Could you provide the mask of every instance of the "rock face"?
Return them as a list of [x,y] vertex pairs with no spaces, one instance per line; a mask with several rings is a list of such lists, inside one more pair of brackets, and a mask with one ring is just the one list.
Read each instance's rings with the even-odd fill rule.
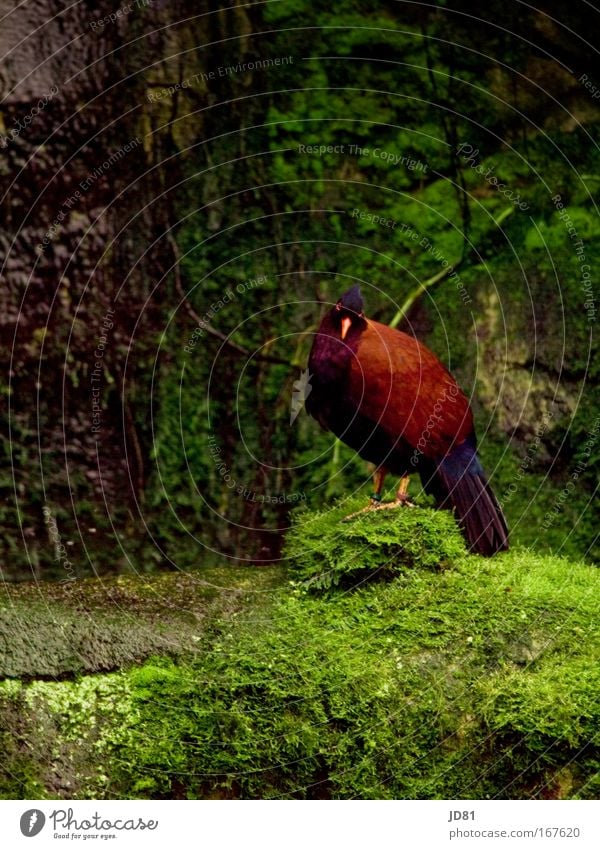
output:
[[[2,221],[0,236],[0,354],[7,367],[0,382],[0,444],[7,468],[0,476],[0,525],[7,529],[0,540],[0,568],[7,579],[65,577],[52,561],[41,508],[50,506],[64,538],[74,542],[82,573],[127,571],[130,557],[140,563],[140,508],[146,492],[153,442],[147,401],[152,397],[156,343],[181,295],[174,296],[167,281],[175,261],[172,232],[175,187],[181,196],[183,160],[177,154],[203,137],[207,89],[201,73],[223,62],[223,43],[236,34],[240,40],[230,49],[231,62],[245,57],[244,35],[254,29],[242,8],[222,16],[206,2],[134,3],[116,17],[114,6],[103,0],[93,5],[38,0],[5,15],[0,33],[3,60],[0,78],[0,214]],[[197,102],[193,120],[173,121],[191,107],[168,87],[193,78],[189,93]],[[119,552],[110,565],[104,555],[114,547],[114,532],[132,541],[136,551]],[[167,559],[154,552],[152,566]],[[199,193],[211,192],[209,177]],[[239,125],[236,109],[231,107],[234,124]]]
[[[135,45],[125,53],[121,48],[143,23],[144,11],[101,29],[91,26],[113,10],[105,1],[92,7],[37,1],[4,16],[0,45],[4,58],[1,88],[0,134],[5,143],[2,151],[0,263],[4,270],[0,304],[0,350],[10,370],[2,376],[11,389],[2,391],[2,402],[11,397],[10,414],[0,409],[1,436],[9,435],[14,487],[19,513],[2,506],[0,521],[10,529],[2,545],[3,571],[10,577],[41,573],[40,552],[45,546],[41,507],[43,503],[59,504],[65,529],[74,530],[66,508],[70,492],[83,502],[83,512],[101,511],[103,488],[120,518],[144,478],[130,410],[118,403],[123,386],[125,357],[136,317],[147,296],[144,258],[139,256],[153,226],[150,216],[127,224],[139,203],[144,204],[153,194],[140,178],[149,166],[143,115],[134,105],[143,103],[143,79],[131,75],[116,94],[114,83],[128,74],[139,55]],[[24,545],[10,544],[22,525]],[[8,494],[11,486],[3,478],[0,488]],[[122,102],[131,106],[122,114]]]
[[[192,574],[84,582],[63,587],[21,586],[3,599],[3,681],[0,685],[0,724],[4,756],[0,774],[0,794],[5,798],[595,798],[598,792],[600,601],[597,570],[587,565],[515,550],[488,560],[466,555],[460,534],[441,512],[386,510],[343,524],[339,517],[358,506],[356,501],[321,514],[301,512],[287,544],[290,570],[217,568]],[[325,561],[344,579],[340,583],[310,580],[322,574]],[[354,550],[355,569],[336,563],[336,552]],[[437,564],[425,556],[424,540],[443,557]]]

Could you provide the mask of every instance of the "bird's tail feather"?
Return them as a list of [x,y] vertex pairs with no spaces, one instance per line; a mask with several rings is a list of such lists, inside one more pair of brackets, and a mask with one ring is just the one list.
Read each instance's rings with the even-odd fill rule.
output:
[[440,508],[452,508],[469,544],[470,550],[484,556],[491,556],[500,551],[508,549],[508,530],[502,510],[489,484],[479,461],[474,444],[469,441],[453,449],[439,464],[434,474],[436,479],[432,489],[437,496]]

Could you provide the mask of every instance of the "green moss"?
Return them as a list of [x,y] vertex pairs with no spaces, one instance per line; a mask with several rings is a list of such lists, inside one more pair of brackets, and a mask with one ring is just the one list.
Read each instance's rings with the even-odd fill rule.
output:
[[249,604],[256,607],[269,598],[269,593],[282,583],[283,571],[276,567],[254,570],[245,567],[228,566],[220,568],[205,567],[192,573],[166,574],[142,578],[125,576],[101,580],[89,579],[59,585],[50,583],[6,585],[0,593],[0,677],[58,678],[115,670],[127,664],[138,663],[154,654],[176,655],[202,650],[202,640],[214,630],[220,617],[233,615]]
[[[335,563],[334,553],[369,538],[368,574],[389,569],[390,546],[395,546],[396,566],[389,580],[364,582],[349,592],[312,593],[295,580],[287,593],[270,594],[271,602],[223,613],[202,651],[175,661],[160,656],[129,670],[67,682],[4,683],[0,688],[1,727],[12,729],[0,787],[5,796],[36,791],[37,797],[176,798],[593,798],[598,789],[600,714],[600,601],[597,569],[581,563],[517,549],[488,560],[465,554],[460,534],[448,515],[425,510],[379,511],[340,525],[338,513],[300,516],[289,546],[302,556],[301,539],[321,542],[314,564]],[[444,556],[444,569],[424,555],[428,546]]]
[[148,668],[133,676],[139,712],[136,747],[145,739],[143,758],[123,780],[128,786],[140,772],[154,776],[154,793],[181,793],[188,796],[386,798],[477,797],[588,794],[598,756],[597,738],[600,716],[596,695],[600,681],[596,658],[599,646],[597,574],[591,567],[516,551],[490,560],[464,556],[443,572],[412,568],[391,582],[368,585],[349,594],[316,598],[298,589],[276,608],[272,624],[247,621],[218,644],[212,654],[190,668]]
[[128,678],[124,673],[85,677],[75,682],[53,682],[37,681],[28,685],[6,681],[0,683],[0,713],[3,728],[9,720],[10,746],[9,753],[0,772],[0,798],[67,798],[79,794],[97,796],[110,795],[109,763],[105,759],[108,753],[113,759],[131,736],[135,721]]
[[420,567],[437,570],[445,567],[465,554],[465,545],[449,512],[410,508],[370,510],[351,515],[365,508],[365,497],[350,499],[322,512],[300,511],[296,513],[293,526],[287,537],[285,554],[294,563],[294,574],[312,588],[324,588],[351,581],[355,583],[373,576],[388,577],[401,574],[407,569]]

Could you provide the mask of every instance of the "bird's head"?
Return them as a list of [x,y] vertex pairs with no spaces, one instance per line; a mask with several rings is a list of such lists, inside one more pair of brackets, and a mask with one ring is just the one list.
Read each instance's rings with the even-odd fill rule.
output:
[[340,297],[332,311],[332,317],[334,324],[339,330],[341,339],[344,340],[350,329],[356,327],[363,329],[366,325],[366,321],[363,310],[364,306],[360,288],[357,284],[351,288]]

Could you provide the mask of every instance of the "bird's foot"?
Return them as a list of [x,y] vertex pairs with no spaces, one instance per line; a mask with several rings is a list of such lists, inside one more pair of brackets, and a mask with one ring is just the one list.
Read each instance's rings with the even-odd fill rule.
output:
[[417,506],[410,498],[406,493],[398,493],[396,496],[395,502],[392,503],[392,506],[404,506],[408,507],[413,508]]
[[415,508],[417,506],[405,492],[398,492],[394,501],[383,503],[381,501],[381,496],[376,493],[371,495],[369,504],[360,510],[352,513],[343,518],[342,521],[346,522],[360,515],[374,510],[385,509],[389,509],[403,507]]
[[364,513],[368,512],[388,506],[387,504],[381,504],[381,497],[374,493],[370,498],[369,503],[365,507],[346,516],[341,520],[346,522]]
[[[414,508],[416,505],[407,494],[397,494],[394,501],[383,503],[378,503],[375,505],[375,509],[392,509],[402,507],[407,507]],[[368,509],[373,509],[373,507],[369,507]]]

